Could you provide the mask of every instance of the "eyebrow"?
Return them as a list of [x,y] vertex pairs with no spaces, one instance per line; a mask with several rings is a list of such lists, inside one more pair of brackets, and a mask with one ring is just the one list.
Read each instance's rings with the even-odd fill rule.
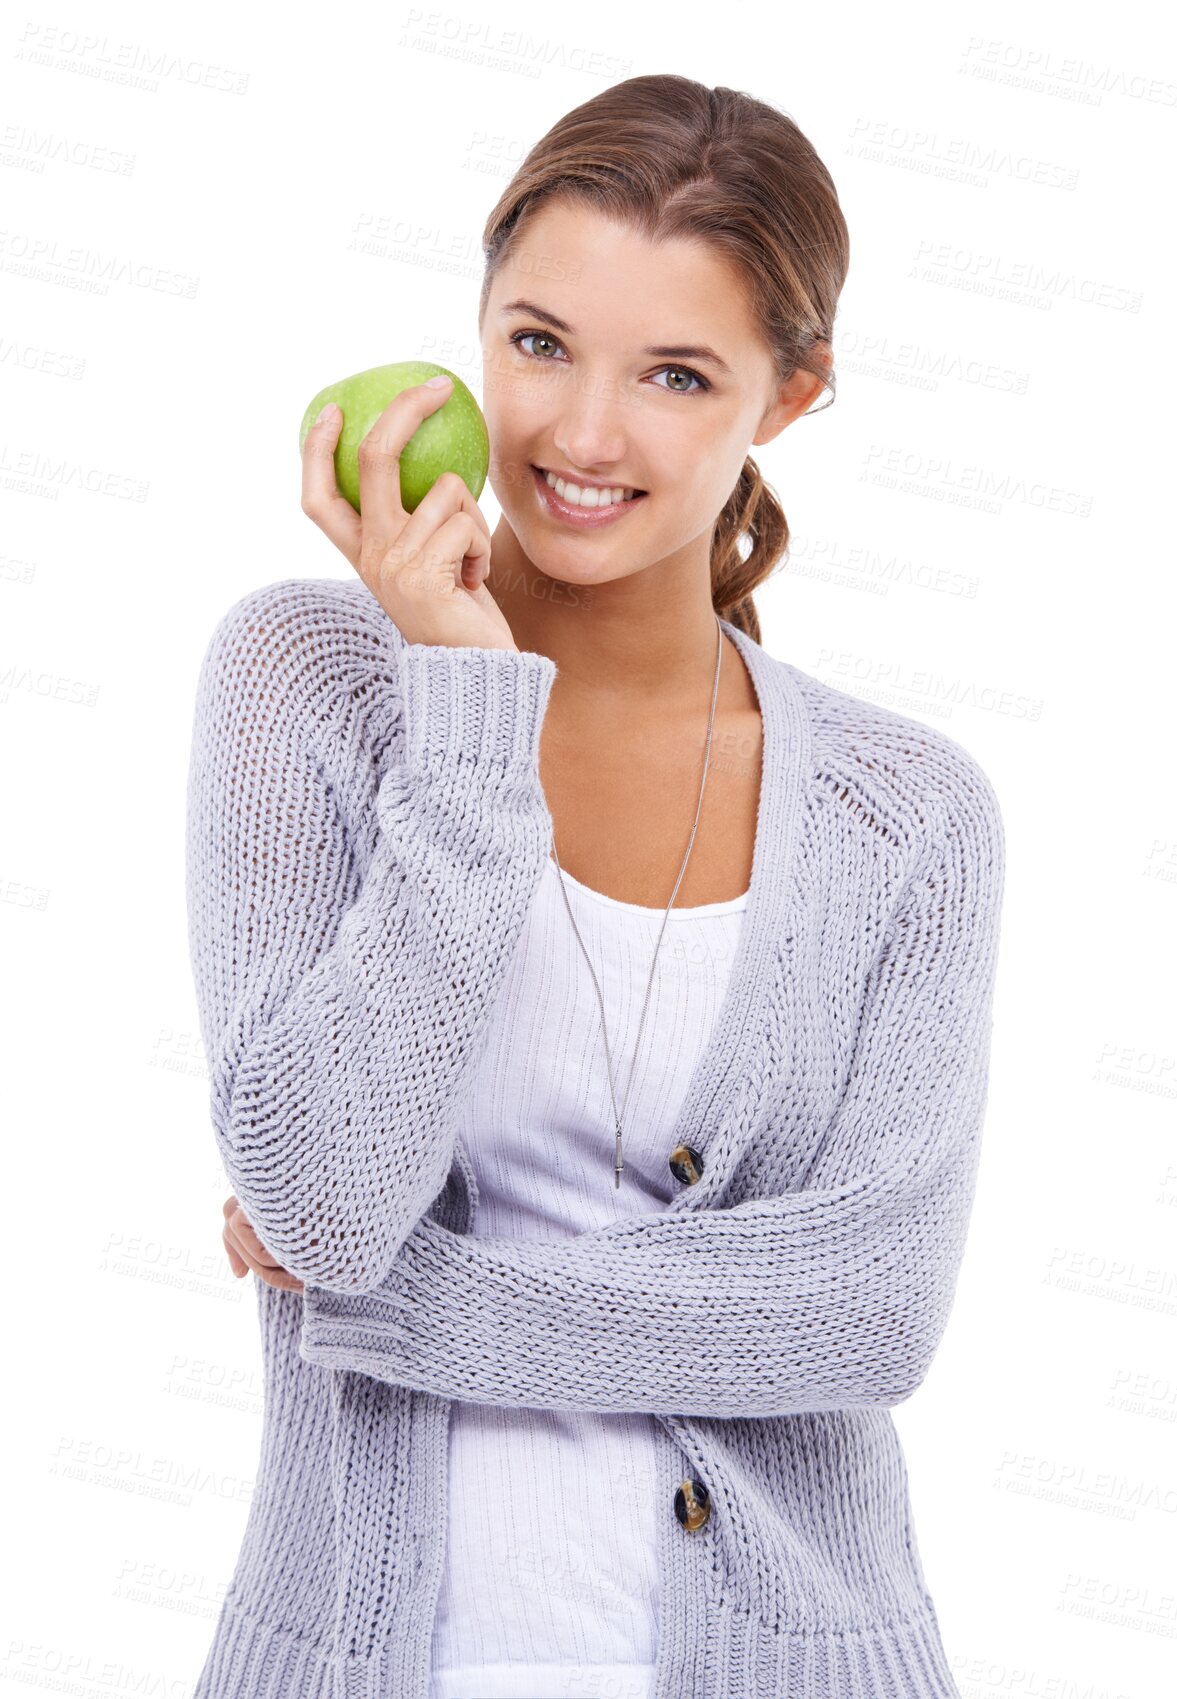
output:
[[[726,375],[734,376],[732,369],[712,348],[701,345],[651,345],[642,350],[644,355],[679,360],[692,360],[710,363]],[[500,310],[504,316],[518,311],[545,320],[559,331],[570,336],[576,334],[571,326],[546,309],[525,299],[516,299],[504,305]]]

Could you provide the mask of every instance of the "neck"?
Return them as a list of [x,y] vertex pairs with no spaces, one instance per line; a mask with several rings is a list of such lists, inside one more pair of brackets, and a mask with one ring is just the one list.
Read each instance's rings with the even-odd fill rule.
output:
[[557,663],[559,692],[568,704],[589,699],[598,712],[603,702],[622,710],[697,708],[701,687],[714,677],[718,632],[705,559],[691,567],[678,558],[657,563],[638,573],[602,584],[578,584],[550,578],[531,563],[502,524],[493,537],[492,567],[485,585],[505,616],[519,649],[542,653]]

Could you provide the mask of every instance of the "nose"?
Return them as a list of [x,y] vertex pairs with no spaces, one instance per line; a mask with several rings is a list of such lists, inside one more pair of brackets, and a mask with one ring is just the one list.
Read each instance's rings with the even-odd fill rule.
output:
[[555,447],[570,469],[578,470],[588,477],[607,477],[612,467],[626,464],[626,439],[622,422],[630,401],[613,381],[589,377],[569,385],[560,395],[558,419],[551,433]]

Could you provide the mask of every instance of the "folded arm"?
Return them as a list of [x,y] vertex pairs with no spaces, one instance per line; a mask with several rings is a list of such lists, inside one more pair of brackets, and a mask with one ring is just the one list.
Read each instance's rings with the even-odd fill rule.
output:
[[841,1101],[816,1144],[805,1188],[736,1205],[629,1219],[555,1243],[456,1234],[427,1219],[414,1225],[379,1288],[355,1298],[306,1289],[302,1356],[447,1397],[499,1405],[736,1417],[898,1403],[915,1391],[931,1364],[951,1308],[970,1213],[986,1095],[1002,871],[1000,818],[978,804],[934,839],[905,890],[870,973],[851,1073]]
[[260,1240],[288,1272],[337,1292],[364,1292],[384,1278],[401,1243],[445,1184],[453,1156],[459,1079],[471,1064],[546,848],[550,822],[538,776],[537,746],[555,664],[537,653],[400,644],[391,675],[375,682],[393,696],[402,720],[400,756],[379,783],[373,807],[375,841],[362,876],[357,868],[356,821],[348,819],[320,754],[324,740],[344,735],[331,714],[348,700],[331,668],[357,663],[338,609],[295,581],[244,597],[219,623],[199,674],[188,785],[187,886],[190,953],[210,1071],[212,1120],[226,1174]]

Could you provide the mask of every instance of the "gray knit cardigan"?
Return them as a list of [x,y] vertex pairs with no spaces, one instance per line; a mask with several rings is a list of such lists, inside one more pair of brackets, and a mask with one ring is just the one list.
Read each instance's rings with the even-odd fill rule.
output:
[[[1004,859],[1003,824],[992,787],[974,758],[945,732],[816,680],[724,621],[751,674],[764,720],[763,768],[750,893],[727,994],[667,1145],[697,1152],[665,1208],[554,1242],[471,1236],[478,1187],[455,1126],[553,837],[537,757],[555,663],[543,654],[409,644],[359,579],[281,581],[244,595],[216,626],[199,671],[188,779],[187,890],[191,960],[210,1075],[212,1128],[229,1183],[262,1241],[306,1289],[284,1292],[255,1280],[265,1387],[259,1468],[242,1547],[193,1699],[428,1699],[432,1629],[446,1541],[447,1439],[451,1400],[656,1416],[661,1604],[654,1699],[936,1699],[957,1695],[917,1549],[903,1454],[891,1413],[926,1377],[952,1307],[975,1185],[987,1083]],[[585,1515],[610,1515],[609,1482]]]

